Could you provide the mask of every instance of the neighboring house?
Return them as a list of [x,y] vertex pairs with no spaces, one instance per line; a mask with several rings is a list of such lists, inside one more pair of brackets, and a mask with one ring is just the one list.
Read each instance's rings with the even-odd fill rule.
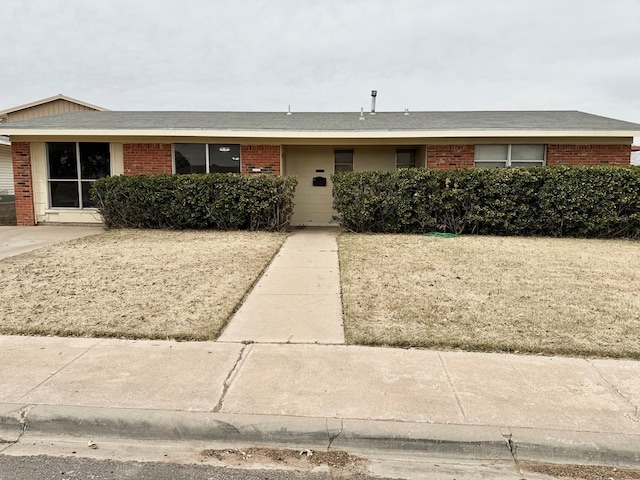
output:
[[640,146],[632,146],[631,149],[631,165],[636,165],[640,166]]
[[[57,95],[51,97],[4,110],[0,110],[0,125],[8,123],[64,113],[82,111],[105,111],[106,109],[78,100],[62,95]],[[9,138],[0,136],[0,195],[4,194],[13,195],[14,188],[13,171]]]
[[11,135],[14,167],[16,173],[16,205],[19,225],[49,222],[99,222],[100,218],[92,206],[88,193],[91,182],[102,176],[125,174],[222,172],[261,173],[298,176],[293,225],[328,225],[333,218],[331,174],[337,171],[391,170],[408,167],[422,167],[439,169],[574,165],[630,165],[632,137],[640,135],[640,125],[575,111],[433,112],[330,113],[208,112],[101,112],[91,111],[27,120],[0,127],[0,134]]
[[0,198],[4,195],[14,195],[14,187],[11,157],[11,148],[9,138],[4,136],[0,136]]

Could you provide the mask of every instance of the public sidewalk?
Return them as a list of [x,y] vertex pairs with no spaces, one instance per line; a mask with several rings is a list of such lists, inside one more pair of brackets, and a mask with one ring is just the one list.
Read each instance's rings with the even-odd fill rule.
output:
[[123,340],[2,336],[0,340],[0,439],[13,442],[22,435],[24,425],[29,435],[65,433],[88,438],[106,436],[137,439],[206,440],[249,444],[262,443],[326,446],[331,436],[337,448],[378,448],[422,451],[426,454],[472,455],[478,458],[509,458],[508,438],[516,445],[519,459],[625,464],[638,466],[640,459],[640,420],[637,409],[640,402],[640,362],[581,359],[323,345],[248,344],[213,342],[130,341]]
[[[217,441],[232,444],[279,444],[303,448],[332,446],[345,449],[393,449],[431,455],[469,456],[485,459],[517,459],[640,465],[640,362],[345,346],[335,332],[341,316],[335,240],[333,232],[303,230],[293,233],[218,342],[131,341],[110,339],[0,336],[0,451],[19,451],[20,444],[39,435],[68,434],[87,439],[104,438]],[[277,285],[289,281],[286,294]]]

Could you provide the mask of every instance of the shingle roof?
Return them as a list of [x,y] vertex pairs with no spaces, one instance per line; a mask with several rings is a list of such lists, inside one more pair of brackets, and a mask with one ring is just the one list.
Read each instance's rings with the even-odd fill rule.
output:
[[411,112],[407,115],[403,112],[380,112],[373,115],[364,112],[364,120],[359,120],[360,112],[305,112],[288,115],[283,112],[189,112],[83,111],[21,121],[0,127],[0,132],[6,128],[25,130],[35,129],[42,130],[177,130],[264,131],[329,132],[370,131],[374,132],[429,131],[485,131],[489,130],[518,131],[631,131],[640,132],[640,124],[623,121],[576,111],[503,111]]

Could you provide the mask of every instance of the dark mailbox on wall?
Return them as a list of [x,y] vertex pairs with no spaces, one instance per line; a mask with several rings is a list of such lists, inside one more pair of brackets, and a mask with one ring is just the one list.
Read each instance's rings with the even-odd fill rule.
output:
[[317,177],[313,177],[313,186],[325,187],[327,185],[327,181],[326,177],[320,176],[315,176]]

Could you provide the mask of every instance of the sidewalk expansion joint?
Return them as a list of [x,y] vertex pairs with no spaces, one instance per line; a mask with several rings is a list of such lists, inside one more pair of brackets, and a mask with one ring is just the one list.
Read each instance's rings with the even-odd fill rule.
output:
[[[233,380],[234,379],[252,347],[252,343],[244,343],[233,366],[223,384],[223,390],[219,399],[216,405],[211,412],[215,413],[219,413],[221,409],[228,390]],[[247,355],[244,355],[246,351]]]
[[603,381],[620,397],[633,409],[633,413],[624,414],[625,417],[632,421],[636,423],[640,423],[640,417],[638,404],[637,406],[611,382],[607,379],[594,363],[589,359],[586,360],[598,374]]
[[457,391],[453,383],[452,379],[444,361],[440,352],[438,352],[438,357],[445,373],[447,380],[452,391],[458,407],[462,415],[464,421],[467,422],[467,417],[465,411],[463,407]]
[[83,351],[63,365],[54,372],[49,374],[46,378],[33,387],[18,398],[18,401],[24,398],[47,382],[52,378],[56,376],[70,365],[74,363],[93,349],[98,346],[105,342],[106,339],[101,339]]

